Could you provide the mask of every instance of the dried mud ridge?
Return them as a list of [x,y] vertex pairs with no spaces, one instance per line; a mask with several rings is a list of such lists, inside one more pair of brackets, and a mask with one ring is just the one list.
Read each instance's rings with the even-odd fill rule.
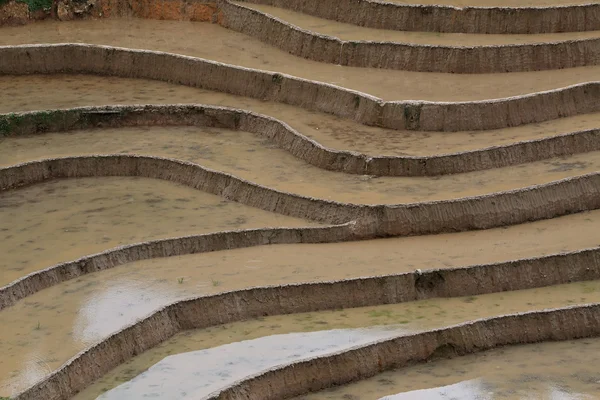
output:
[[288,104],[353,120],[362,124],[392,129],[427,131],[462,131],[500,129],[600,111],[600,82],[589,82],[558,89],[502,99],[466,102],[384,101],[374,96],[328,84],[294,77],[288,75],[240,67],[192,57],[160,52],[81,44],[0,46],[0,74],[15,75],[39,74],[78,73],[159,80],[242,96]]
[[458,7],[447,5],[402,4],[381,0],[244,0],[250,3],[263,4],[287,9],[318,17],[370,28],[405,31],[494,34],[527,34],[572,32],[600,30],[600,5],[596,3],[574,5],[527,7]]
[[222,13],[221,25],[225,27],[245,34],[297,56],[316,61],[354,67],[378,68],[426,72],[455,73],[491,73],[533,71],[569,68],[596,65],[600,64],[600,38],[574,40],[546,43],[477,46],[466,47],[388,42],[364,41],[348,41],[304,29],[264,12],[224,0],[219,0],[219,8]]
[[600,129],[586,130],[470,151],[430,156],[382,156],[330,149],[296,131],[283,121],[246,110],[197,104],[193,105],[148,105],[89,107],[21,113],[0,114],[0,136],[11,136],[63,132],[79,129],[124,127],[129,126],[154,126],[189,125],[245,131],[270,140],[280,148],[300,159],[319,168],[351,174],[382,176],[431,176],[462,173],[509,166],[580,153],[600,150]]
[[[159,344],[181,331],[208,327],[256,317],[381,304],[402,301],[404,287],[396,287],[394,281],[387,283],[385,277],[331,282],[254,288],[179,301],[167,306],[132,324],[78,354],[58,370],[30,388],[13,397],[20,400],[39,399],[67,399],[113,368],[134,356]],[[281,399],[372,376],[384,370],[425,361],[437,354],[436,349],[451,348],[453,355],[460,355],[507,345],[600,336],[600,304],[589,305],[502,316],[385,340],[339,353],[298,362],[271,370],[238,382],[220,392],[206,397],[212,399]]]

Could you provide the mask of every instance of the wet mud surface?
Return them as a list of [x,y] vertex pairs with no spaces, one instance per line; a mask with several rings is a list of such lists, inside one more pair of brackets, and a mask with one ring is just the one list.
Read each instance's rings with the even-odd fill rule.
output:
[[597,399],[600,392],[600,338],[560,342],[553,342],[505,347],[485,352],[447,360],[439,360],[419,365],[382,373],[372,378],[348,385],[334,388],[295,398],[295,400],[417,400],[468,399],[495,400],[506,399],[516,400],[525,399],[590,400]]
[[378,177],[347,174],[324,170],[308,164],[276,146],[271,141],[246,132],[192,127],[143,127],[47,134],[29,137],[4,139],[0,152],[0,165],[64,156],[123,153],[165,157],[194,162],[209,168],[229,173],[249,181],[271,188],[300,195],[342,202],[360,204],[394,204],[463,198],[523,188],[598,171],[600,167],[600,151],[508,167],[461,174],[432,177]]
[[164,238],[236,229],[287,226],[306,226],[315,224],[310,222],[264,211],[226,200],[220,197],[171,182],[142,178],[109,177],[58,180],[0,193],[0,280],[0,287],[30,273],[63,262],[123,245]]
[[456,46],[462,46],[466,47],[496,45],[545,43],[596,38],[600,37],[600,31],[574,32],[568,32],[548,34],[509,34],[505,35],[495,34],[474,34],[402,31],[388,30],[367,28],[316,17],[282,8],[266,5],[243,2],[235,2],[234,3],[263,12],[303,29],[318,34],[336,37],[346,41],[363,41],[409,43],[429,45]]
[[508,97],[555,89],[592,80],[600,70],[600,66],[583,67],[559,70],[494,74],[446,74],[348,67],[311,61],[294,56],[246,35],[228,30],[215,24],[191,22],[128,19],[123,20],[74,21],[70,22],[51,21],[34,23],[21,27],[3,28],[0,38],[0,45],[9,45],[43,43],[85,43],[161,51],[193,56],[256,69],[275,71],[313,80],[330,83],[356,90],[389,100],[469,101]]
[[78,400],[91,399],[103,392],[107,392],[102,398],[108,399],[175,398],[199,398],[236,380],[258,373],[273,366],[336,351],[383,338],[451,325],[469,320],[497,315],[595,301],[600,295],[600,283],[588,282],[539,289],[448,299],[435,299],[401,304],[269,317],[181,333],[155,348],[123,364],[106,375],[74,399]]
[[[265,285],[329,280],[404,272],[493,262],[549,254],[598,245],[596,231],[599,212],[580,214],[503,229],[442,235],[374,240],[357,243],[310,245],[277,245],[140,261],[83,276],[43,290],[0,312],[0,325],[8,328],[0,331],[0,351],[4,356],[0,364],[0,395],[27,386],[59,366],[79,351],[134,321],[171,302],[188,297]],[[430,314],[429,323],[449,324],[482,316],[595,301],[600,292],[596,283],[580,283],[527,291],[496,294],[509,302],[474,304],[472,300],[442,299],[430,300],[446,311]],[[404,303],[396,306],[414,311],[402,311],[387,324],[414,320],[406,317],[420,310],[419,303]],[[348,326],[335,324],[321,329],[368,326],[382,324],[387,318],[384,312],[383,320]],[[424,318],[414,317],[415,329],[430,327],[422,325]],[[459,315],[456,320],[443,319],[447,315]],[[278,333],[266,330],[260,336]]]
[[421,156],[446,154],[511,144],[519,141],[534,140],[582,130],[597,128],[600,122],[600,113],[589,114],[511,128],[485,131],[455,132],[434,132],[398,131],[366,126],[333,116],[286,105],[230,95],[156,81],[83,75],[55,75],[51,76],[34,75],[30,76],[0,76],[0,86],[7,95],[0,97],[0,113],[113,104],[161,104],[200,103],[245,109],[276,118],[286,123],[303,135],[310,137],[325,146],[335,149],[357,151],[372,155],[398,155]]

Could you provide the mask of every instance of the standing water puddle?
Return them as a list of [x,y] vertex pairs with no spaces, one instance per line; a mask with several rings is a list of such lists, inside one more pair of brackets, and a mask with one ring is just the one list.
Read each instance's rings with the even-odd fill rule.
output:
[[344,119],[322,113],[308,111],[297,107],[215,92],[157,81],[83,75],[29,75],[25,76],[0,76],[0,86],[6,95],[0,97],[0,113],[98,105],[158,103],[164,104],[201,103],[240,108],[271,116],[288,124],[299,132],[326,146],[336,149],[362,152],[372,155],[412,155],[416,156],[445,154],[510,144],[521,141],[538,139],[583,130],[597,128],[600,124],[600,113],[588,114],[498,130],[463,132],[435,132],[399,131],[366,126]]
[[10,45],[40,43],[85,43],[151,50],[156,50],[198,57],[241,66],[264,70],[269,70],[346,87],[389,100],[467,101],[509,97],[554,89],[589,81],[600,72],[600,66],[529,72],[486,74],[450,74],[349,67],[312,61],[294,56],[246,35],[229,30],[215,24],[193,22],[132,19],[108,20],[62,22],[58,21],[37,22],[20,27],[5,27],[0,30],[0,45]]
[[375,177],[347,174],[329,171],[310,165],[276,146],[270,141],[247,132],[189,127],[143,127],[61,133],[6,139],[0,149],[0,165],[34,160],[47,157],[124,153],[166,157],[194,162],[215,170],[222,171],[263,186],[299,195],[349,203],[372,204],[396,204],[462,198],[518,189],[593,172],[600,170],[600,151],[581,154],[503,168],[435,177]]
[[220,197],[181,185],[165,181],[143,178],[109,177],[57,180],[18,189],[0,192],[0,270],[0,287],[29,273],[63,262],[119,246],[157,239],[236,229],[287,226],[308,226],[310,222],[264,211],[226,200]]
[[[222,292],[233,287],[222,283],[226,280],[235,281],[235,270],[228,270],[229,276],[219,273],[223,268],[219,265],[206,266],[201,264],[196,267],[205,271],[206,279],[200,280],[180,275],[188,271],[165,267],[171,275],[155,282],[147,278],[153,271],[138,270],[137,276],[127,278],[122,276],[118,281],[105,280],[102,272],[66,282],[37,293],[0,312],[0,326],[6,327],[0,333],[0,351],[3,356],[0,362],[0,396],[10,394],[25,388],[61,365],[80,351],[142,317],[171,302],[191,296]],[[257,337],[290,332],[398,324],[411,331],[434,328],[488,316],[600,301],[600,280],[528,290],[449,299],[436,299],[360,309],[350,312],[311,313],[312,317],[281,316],[266,325],[259,321],[242,323],[233,331],[229,331],[234,338],[222,335],[217,328],[207,331],[211,335],[217,335],[213,340],[228,340],[207,347],[248,339],[242,333],[256,331]],[[282,274],[275,268],[265,272],[247,273],[251,280],[247,282],[239,282],[233,289],[255,286],[255,282],[265,285],[274,283]],[[252,262],[239,266],[238,270],[251,270]],[[298,281],[292,272],[285,280],[289,283]],[[302,322],[304,328],[296,326],[298,321]]]
[[[106,399],[153,397],[170,399],[179,397],[168,397],[160,386],[172,385],[177,388],[177,393],[186,393],[193,398],[198,398],[224,386],[226,381],[235,380],[258,373],[269,367],[264,362],[268,357],[273,365],[296,359],[313,357],[333,343],[340,345],[326,350],[330,352],[387,337],[442,327],[476,319],[512,313],[545,309],[581,303],[596,302],[600,297],[600,280],[536,289],[458,298],[436,299],[406,303],[320,312],[275,316],[180,333],[162,344],[124,363],[103,377],[74,399],[90,399],[142,373],[138,378],[107,395]],[[319,332],[308,336],[300,332]],[[224,357],[221,362],[214,361],[219,357]],[[363,327],[371,327],[366,330],[356,330]],[[164,358],[176,354],[182,354],[176,357]],[[276,353],[282,350],[281,359]],[[228,358],[232,352],[235,359]]]
[[234,383],[248,376],[249,371],[256,373],[281,365],[307,358],[319,356],[365,344],[381,339],[395,336],[397,332],[392,325],[387,328],[371,328],[336,330],[276,335],[224,345],[209,349],[169,356],[129,382],[119,386],[98,398],[103,400],[142,399],[150,397],[167,400],[190,399],[199,399]]
[[379,374],[374,377],[355,383],[299,397],[294,400],[432,400],[465,399],[495,400],[506,399],[516,400],[529,399],[570,400],[597,400],[600,390],[600,338],[573,341],[553,342],[504,347],[481,353],[426,363]]

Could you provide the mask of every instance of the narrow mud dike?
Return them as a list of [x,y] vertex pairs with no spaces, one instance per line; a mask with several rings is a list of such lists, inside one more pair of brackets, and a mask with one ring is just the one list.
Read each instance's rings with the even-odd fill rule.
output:
[[[38,399],[42,398],[52,400],[67,399],[119,364],[163,342],[181,331],[208,327],[257,317],[383,304],[401,300],[405,295],[393,285],[388,286],[384,277],[359,280],[255,288],[179,301],[163,308],[112,335],[75,356],[61,368],[30,388],[14,397],[19,400]],[[502,316],[378,342],[337,354],[299,362],[266,372],[238,383],[209,398],[218,399],[281,399],[375,375],[383,370],[427,360],[440,348],[452,348],[455,354],[464,354],[505,345],[530,343],[548,340],[564,340],[598,336],[600,332],[600,304]]]
[[422,363],[434,358],[449,358],[493,349],[502,346],[597,337],[600,333],[600,303],[590,305],[508,315],[475,321],[440,329],[383,340],[349,350],[294,363],[273,369],[235,384],[219,392],[206,397],[205,400],[241,400],[258,398],[265,400],[285,399],[337,385],[349,383],[375,375],[386,370]]
[[271,117],[239,109],[202,105],[145,105],[141,106],[121,106],[85,107],[62,110],[49,110],[37,112],[0,114],[0,135],[13,136],[61,132],[79,129],[143,126],[161,126],[184,125],[222,128],[250,132],[258,136],[267,138],[296,157],[319,168],[351,174],[383,176],[431,176],[462,173],[509,166],[580,153],[600,150],[600,129],[585,130],[536,140],[518,142],[479,150],[425,157],[409,156],[380,156],[330,149],[296,131],[284,122]]
[[600,62],[600,39],[587,39],[550,43],[500,45],[486,46],[462,47],[386,42],[360,41],[345,41],[338,38],[303,29],[288,22],[263,12],[224,0],[220,0],[219,7],[223,15],[219,22],[222,26],[245,34],[297,56],[316,61],[354,67],[377,68],[424,72],[457,73],[492,73],[533,71],[569,68],[596,65]]
[[166,180],[178,183],[267,211],[329,224],[340,224],[352,221],[357,223],[357,235],[363,238],[428,234],[490,228],[550,218],[600,208],[600,173],[593,173],[517,190],[493,193],[488,195],[450,200],[392,205],[365,205],[336,202],[297,195],[261,186],[226,173],[208,169],[194,163],[158,157],[127,155],[100,155],[96,156],[67,157],[34,161],[0,169],[0,190],[7,190],[54,179],[111,176],[134,176]]
[[[0,288],[0,311],[22,299],[41,290],[80,276],[142,260],[202,253],[274,244],[329,243],[367,239],[355,230],[356,224],[352,222],[335,226],[292,228],[268,228],[221,232],[158,240],[122,246],[75,260],[58,264],[30,274]],[[540,257],[455,268],[436,269],[374,278],[359,278],[370,280],[377,279],[395,283],[395,293],[403,293],[402,301],[420,300],[435,297],[450,297],[474,295],[503,291],[520,290],[588,280],[600,279],[600,247]]]
[[600,111],[600,84],[595,81],[544,92],[495,100],[464,102],[385,101],[366,94],[332,85],[298,78],[286,75],[234,66],[197,58],[159,52],[80,44],[0,46],[0,74],[12,75],[78,73],[159,80],[259,99],[278,102],[351,119],[362,124],[394,129],[429,131],[463,131],[496,129],[546,121],[571,116]]
[[439,5],[402,4],[378,0],[249,0],[244,0],[251,3],[264,4],[284,8],[318,17],[371,28],[405,31],[494,34],[526,34],[572,32],[600,30],[600,5],[593,4],[535,7],[458,7]]
[[183,237],[165,239],[123,246],[68,262],[55,265],[40,271],[29,274],[5,286],[0,288],[0,310],[9,307],[18,301],[43,289],[80,276],[125,264],[146,259],[168,257],[273,244],[318,243],[345,241],[358,239],[354,234],[354,223],[348,223],[343,225],[333,226],[296,228],[268,228],[221,232]]

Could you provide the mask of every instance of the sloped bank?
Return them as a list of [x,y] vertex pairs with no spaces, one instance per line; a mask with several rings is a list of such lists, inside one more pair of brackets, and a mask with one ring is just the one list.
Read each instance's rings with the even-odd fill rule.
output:
[[585,83],[554,90],[496,100],[465,102],[385,101],[366,94],[332,85],[281,74],[256,70],[190,57],[166,53],[81,44],[0,46],[0,74],[12,75],[71,73],[79,73],[159,80],[260,99],[293,105],[350,119],[363,124],[387,128],[428,131],[461,131],[495,129],[510,127],[599,111],[600,86],[598,82]]
[[127,245],[52,266],[25,276],[5,286],[0,288],[0,310],[10,306],[22,299],[39,291],[49,287],[85,274],[91,273],[137,261],[155,258],[168,257],[272,244],[315,243],[327,243],[360,239],[354,233],[354,223],[348,223],[343,225],[333,226],[297,228],[268,228],[221,232],[184,237],[172,238]]
[[220,24],[225,27],[250,36],[297,56],[316,61],[354,67],[377,68],[424,72],[457,73],[467,74],[535,71],[597,65],[600,61],[600,38],[547,43],[499,45],[468,47],[365,41],[348,41],[306,30],[264,12],[225,0],[221,0],[219,7],[222,13]]
[[526,141],[472,151],[423,157],[409,156],[382,156],[330,149],[303,135],[281,120],[240,109],[202,105],[146,105],[142,106],[118,106],[90,107],[22,113],[0,114],[0,135],[12,136],[17,135],[42,134],[48,132],[61,132],[78,129],[101,128],[144,125],[149,126],[190,125],[222,128],[245,131],[267,138],[296,157],[319,168],[351,174],[386,176],[431,176],[461,173],[503,167],[600,149],[600,129],[581,131],[536,140]]
[[226,173],[209,169],[194,163],[165,158],[129,155],[100,155],[96,156],[67,157],[34,161],[0,169],[0,191],[55,179],[109,176],[135,176],[166,180],[182,184],[263,210],[330,224],[339,224],[356,220],[356,234],[364,238],[427,234],[489,228],[515,224],[600,208],[600,173],[593,173],[511,191],[499,192],[481,196],[439,201],[392,205],[366,205],[335,202],[293,194],[276,190],[247,181]]
[[573,32],[600,30],[600,5],[596,3],[577,5],[566,5],[535,7],[457,7],[446,5],[422,5],[416,0],[411,4],[403,4],[380,0],[243,0],[251,3],[264,4],[284,8],[318,17],[371,28],[407,31],[494,34],[527,34]]
[[337,385],[345,384],[373,376],[386,370],[422,363],[435,358],[449,358],[483,351],[503,346],[595,337],[600,336],[600,304],[509,315],[480,320],[435,330],[383,340],[370,344],[357,347],[349,350],[294,363],[253,376],[217,393],[207,396],[204,400],[236,400],[257,399],[266,400],[285,399]]
[[[359,280],[256,288],[180,301],[163,308],[112,335],[69,360],[63,367],[29,389],[14,397],[21,400],[45,398],[51,400],[66,399],[81,390],[113,368],[144,351],[156,346],[181,331],[202,328],[258,317],[389,303],[400,300],[404,295],[382,278],[368,278]],[[426,360],[441,350],[450,349],[455,355],[490,349],[497,346],[537,342],[547,340],[563,340],[598,336],[600,332],[600,304],[591,305],[502,316],[412,335],[402,336],[347,351],[278,368],[240,382],[210,397],[216,399],[280,399],[372,376],[383,370]]]

